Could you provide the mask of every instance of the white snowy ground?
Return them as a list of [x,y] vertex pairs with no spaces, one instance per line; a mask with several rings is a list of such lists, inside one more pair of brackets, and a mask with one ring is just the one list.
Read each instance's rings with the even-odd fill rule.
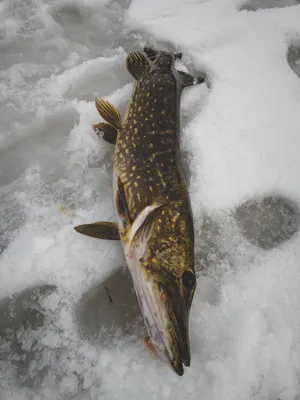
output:
[[[205,0],[138,0],[117,2],[101,0],[5,0],[0,2],[0,253],[0,400],[47,399],[158,399],[247,400],[251,399],[292,400],[300,398],[300,239],[298,212],[300,205],[300,9],[299,0]],[[192,74],[206,73],[209,84],[185,90],[182,100],[182,149],[190,180],[190,189],[197,235],[197,266],[199,282],[191,313],[190,330],[192,363],[181,378],[146,352],[141,340],[143,333],[135,298],[131,291],[130,279],[120,267],[125,265],[119,243],[103,242],[81,236],[73,230],[73,225],[102,219],[115,220],[111,188],[112,146],[100,141],[90,127],[99,120],[93,102],[95,96],[104,96],[124,112],[132,87],[132,79],[125,69],[126,52],[142,48],[146,43],[168,50],[178,50],[184,53],[183,63]],[[282,199],[267,202],[262,211],[242,203],[260,196]],[[114,304],[110,303],[105,287],[109,289]]]

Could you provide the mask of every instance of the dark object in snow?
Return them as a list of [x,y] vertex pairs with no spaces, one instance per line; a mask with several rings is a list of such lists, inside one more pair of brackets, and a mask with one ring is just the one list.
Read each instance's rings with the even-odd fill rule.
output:
[[264,249],[270,249],[275,247],[289,239],[299,228],[299,214],[295,205],[289,200],[280,196],[268,196],[261,198],[255,198],[247,201],[238,207],[235,212],[235,218],[244,236],[252,243]]
[[110,303],[114,304],[113,303],[113,301],[109,291],[106,285],[105,288],[105,289],[107,292]]

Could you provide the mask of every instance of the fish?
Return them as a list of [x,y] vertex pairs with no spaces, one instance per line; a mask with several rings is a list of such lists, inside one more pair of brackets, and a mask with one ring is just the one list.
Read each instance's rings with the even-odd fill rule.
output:
[[115,145],[113,165],[113,188],[115,207],[118,222],[103,221],[80,225],[73,228],[78,232],[91,237],[107,240],[120,240],[131,276],[141,312],[149,335],[148,346],[152,347],[161,359],[165,359],[180,377],[184,374],[184,366],[190,367],[191,357],[189,334],[189,315],[197,283],[194,264],[194,230],[192,209],[180,154],[180,102],[183,89],[205,82],[203,77],[196,78],[175,68],[175,61],[182,58],[182,53],[172,53],[145,47],[142,51],[131,52],[127,55],[126,62],[127,69],[135,80],[134,87],[123,121],[119,110],[106,100],[96,98],[95,105],[101,117],[106,121],[93,125],[95,132],[106,141]]

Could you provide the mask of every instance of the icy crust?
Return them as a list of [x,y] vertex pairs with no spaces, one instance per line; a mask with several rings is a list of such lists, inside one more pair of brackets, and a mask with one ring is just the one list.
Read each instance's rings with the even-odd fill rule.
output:
[[[1,52],[0,62],[1,94],[0,218],[0,400],[81,399],[153,399],[294,400],[299,398],[300,281],[299,182],[300,94],[299,79],[289,66],[287,56],[290,46],[299,47],[300,27],[300,6],[254,11],[239,11],[245,2],[234,0],[227,1],[139,0],[122,3],[108,1],[44,2],[30,1],[2,2],[0,6]],[[142,343],[145,331],[119,242],[98,241],[80,235],[73,230],[74,225],[100,220],[116,221],[112,197],[112,146],[99,140],[91,126],[100,120],[93,103],[94,95],[103,96],[124,113],[132,88],[132,81],[124,66],[126,50],[138,49],[147,42],[166,49],[184,51],[183,63],[192,74],[206,73],[209,83],[185,90],[182,100],[182,153],[189,180],[195,224],[198,285],[190,316],[191,364],[181,379],[166,365],[147,353]],[[279,208],[276,198],[283,199]]]

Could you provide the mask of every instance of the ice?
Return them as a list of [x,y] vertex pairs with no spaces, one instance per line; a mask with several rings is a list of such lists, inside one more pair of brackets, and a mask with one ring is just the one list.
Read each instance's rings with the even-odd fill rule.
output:
[[[300,190],[299,182],[300,108],[299,56],[300,52],[300,5],[298,0],[219,0],[195,1],[175,0],[89,1],[4,0],[0,4],[0,299],[0,400],[63,399],[150,399],[295,400],[299,400],[300,316],[300,241],[299,220]],[[119,243],[100,241],[80,235],[72,228],[78,224],[101,220],[116,221],[112,197],[112,168],[113,146],[99,140],[91,126],[101,120],[94,106],[94,96],[104,97],[118,107],[123,116],[134,82],[124,66],[127,51],[142,49],[145,44],[183,53],[183,60],[176,63],[179,69],[207,78],[205,84],[184,90],[181,106],[181,145],[185,170],[188,177],[196,230],[196,265],[198,285],[190,316],[191,366],[181,378],[143,347],[145,329]]]
[[166,385],[162,387],[162,394],[164,398],[169,398],[171,394],[171,388],[167,385]]
[[71,374],[68,376],[63,378],[61,382],[61,393],[66,396],[68,396],[75,395],[78,391],[78,379],[75,374]]
[[54,240],[50,237],[35,237],[37,238],[33,238],[33,250],[32,248],[33,253],[38,254],[42,254],[46,253],[49,248],[54,244]]

